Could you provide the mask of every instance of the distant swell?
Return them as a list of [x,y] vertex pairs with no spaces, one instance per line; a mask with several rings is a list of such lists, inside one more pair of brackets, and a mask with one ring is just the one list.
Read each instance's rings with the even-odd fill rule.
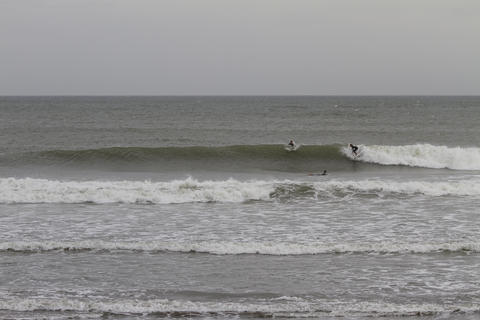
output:
[[420,181],[400,182],[384,180],[365,180],[353,181],[331,180],[324,179],[316,182],[306,182],[286,180],[278,180],[266,181],[261,180],[241,181],[230,179],[222,181],[200,181],[190,178],[165,182],[137,181],[64,181],[26,178],[22,179],[12,178],[0,178],[0,203],[97,203],[166,204],[200,202],[222,202],[239,203],[249,201],[268,201],[298,199],[310,199],[315,200],[341,198],[350,196],[385,197],[400,195],[414,196],[418,195],[435,196],[480,196],[480,181],[469,180],[433,182]]
[[445,252],[480,252],[480,242],[476,241],[428,243],[406,243],[386,242],[364,243],[298,243],[268,242],[212,241],[186,242],[146,241],[131,242],[125,241],[112,242],[96,240],[85,240],[83,241],[36,241],[30,242],[26,241],[0,242],[0,252],[21,252],[25,253],[34,252],[67,251],[71,252],[84,251],[119,251],[162,252],[195,253],[201,253],[223,255],[255,254],[268,255],[303,255],[361,253],[390,254],[410,253],[419,254]]

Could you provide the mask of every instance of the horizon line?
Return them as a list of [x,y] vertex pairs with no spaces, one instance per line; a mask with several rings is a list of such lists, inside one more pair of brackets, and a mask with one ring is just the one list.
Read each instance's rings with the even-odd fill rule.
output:
[[401,94],[269,94],[264,94],[0,94],[0,97],[456,97],[480,97],[480,93],[476,94]]

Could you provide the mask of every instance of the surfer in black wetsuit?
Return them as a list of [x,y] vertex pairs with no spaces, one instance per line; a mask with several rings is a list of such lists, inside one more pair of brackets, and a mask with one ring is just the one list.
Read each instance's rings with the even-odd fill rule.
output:
[[288,142],[288,146],[292,147],[293,149],[295,146],[295,142],[293,140],[290,140],[289,144]]
[[353,154],[356,156],[358,155],[357,152],[359,148],[357,148],[359,147],[352,144],[349,144],[349,146],[351,149]]
[[324,170],[323,173],[310,173],[307,175],[312,176],[326,176],[327,174],[327,170]]

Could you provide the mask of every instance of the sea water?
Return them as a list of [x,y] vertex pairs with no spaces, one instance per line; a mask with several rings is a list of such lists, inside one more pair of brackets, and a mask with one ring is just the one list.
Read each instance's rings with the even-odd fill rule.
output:
[[[480,316],[480,97],[1,97],[0,108],[0,318],[85,319],[105,318],[140,319],[179,317],[205,319],[262,318],[268,317],[329,319],[352,318],[474,319]],[[284,150],[291,138],[301,147],[294,151]],[[359,145],[359,156],[352,155],[347,144]]]

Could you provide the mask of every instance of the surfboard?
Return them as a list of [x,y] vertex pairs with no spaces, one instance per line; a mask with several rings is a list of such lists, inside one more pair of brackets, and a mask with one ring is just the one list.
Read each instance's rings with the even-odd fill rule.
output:
[[349,145],[347,147],[350,151],[351,155],[354,160],[359,158],[360,156],[361,158],[362,152],[363,151],[359,146],[356,153],[356,154],[353,152]]
[[300,145],[298,144],[293,145],[295,146],[287,145],[285,146],[285,150],[290,152],[291,151],[295,151],[299,149],[300,147]]
[[362,152],[361,149],[358,149],[356,154],[352,152],[352,155],[353,159],[358,159],[362,156]]

